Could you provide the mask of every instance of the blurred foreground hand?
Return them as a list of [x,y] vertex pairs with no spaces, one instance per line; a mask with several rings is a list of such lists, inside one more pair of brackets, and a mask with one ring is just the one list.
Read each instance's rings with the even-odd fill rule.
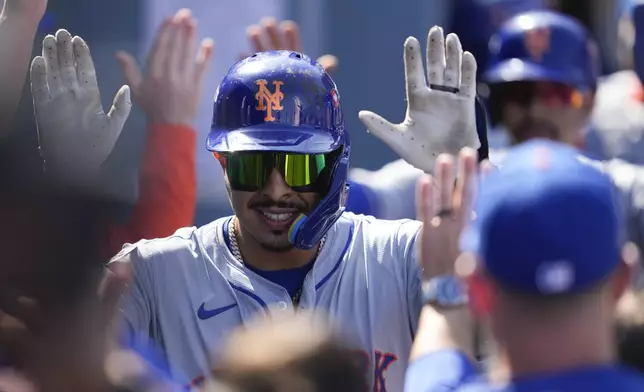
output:
[[41,150],[45,160],[46,170],[56,177],[76,186],[90,186],[95,183],[102,165],[110,154],[122,130],[131,108],[130,91],[129,86],[122,86],[116,95],[110,111],[106,114],[103,109],[93,61],[88,46],[80,36],[72,37],[67,30],[58,30],[55,36],[47,35],[43,41],[42,56],[35,57],[31,66],[31,87]]
[[188,9],[181,9],[172,17],[165,20],[158,31],[147,61],[147,74],[143,76],[140,68],[132,54],[124,52],[117,53],[117,59],[120,63],[127,82],[132,87],[134,100],[145,112],[148,122],[156,124],[191,125],[199,108],[204,77],[209,67],[214,45],[212,39],[204,39],[197,48],[196,39],[196,21]]
[[[298,25],[292,21],[283,21],[278,25],[275,18],[268,17],[262,19],[259,24],[252,25],[247,28],[247,36],[254,52],[259,52],[275,50],[289,50],[302,52],[302,47]],[[327,54],[318,58],[317,62],[324,68],[327,73],[331,73],[337,69],[339,61],[337,57],[333,55]],[[246,53],[240,55],[240,59],[246,58],[250,55]]]

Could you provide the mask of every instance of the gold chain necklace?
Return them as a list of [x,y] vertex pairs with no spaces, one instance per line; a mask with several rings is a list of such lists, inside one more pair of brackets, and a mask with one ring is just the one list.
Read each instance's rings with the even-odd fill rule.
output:
[[[237,235],[234,224],[235,218],[230,219],[228,229],[231,252],[236,259],[244,266],[243,258],[240,251],[237,239]],[[298,307],[301,297],[303,290],[303,283],[291,297],[292,303],[294,307]],[[324,236],[321,240],[316,254],[316,258],[319,257],[322,248],[325,242],[326,236]]]

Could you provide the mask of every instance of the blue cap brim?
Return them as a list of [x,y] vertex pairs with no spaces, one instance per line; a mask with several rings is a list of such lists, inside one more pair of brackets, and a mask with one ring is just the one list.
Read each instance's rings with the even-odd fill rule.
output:
[[485,71],[483,75],[483,81],[490,84],[525,81],[545,81],[556,82],[572,86],[583,90],[592,87],[585,84],[575,75],[559,71],[525,60],[515,58],[502,61]]
[[340,138],[335,138],[329,133],[319,129],[302,127],[285,127],[282,123],[272,127],[269,123],[259,126],[254,126],[233,130],[226,130],[212,129],[206,141],[206,149],[213,152],[232,152],[271,151],[316,154],[327,153],[336,150],[340,145]]

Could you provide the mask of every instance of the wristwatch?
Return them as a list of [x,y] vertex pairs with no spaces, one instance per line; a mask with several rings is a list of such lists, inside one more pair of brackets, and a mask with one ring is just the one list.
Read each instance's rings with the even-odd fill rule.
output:
[[457,276],[447,275],[432,278],[422,283],[422,295],[424,304],[434,306],[440,308],[456,308],[464,306],[468,304],[468,296],[465,284]]

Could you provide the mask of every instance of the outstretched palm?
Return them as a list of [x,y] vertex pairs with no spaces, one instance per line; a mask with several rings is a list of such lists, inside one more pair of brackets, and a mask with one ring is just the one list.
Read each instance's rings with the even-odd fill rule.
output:
[[435,160],[440,153],[456,155],[462,147],[479,148],[480,144],[476,128],[475,102],[476,96],[476,60],[470,52],[463,53],[460,41],[455,34],[449,34],[445,40],[442,28],[435,26],[429,31],[427,49],[427,80],[424,73],[419,43],[416,38],[410,37],[405,41],[404,54],[406,85],[406,94],[408,105],[405,120],[399,124],[392,124],[380,116],[370,111],[359,111],[359,117],[371,133],[379,138],[410,164],[428,173],[433,173]]
[[31,68],[31,86],[40,142],[47,168],[56,175],[64,177],[78,184],[94,181],[101,167],[111,152],[122,130],[131,108],[129,87],[123,86],[116,95],[113,106],[107,115],[103,110],[93,62],[87,44],[79,37],[73,37],[65,30],[59,30],[55,36],[49,35],[43,40],[43,56],[38,56],[33,60]]

